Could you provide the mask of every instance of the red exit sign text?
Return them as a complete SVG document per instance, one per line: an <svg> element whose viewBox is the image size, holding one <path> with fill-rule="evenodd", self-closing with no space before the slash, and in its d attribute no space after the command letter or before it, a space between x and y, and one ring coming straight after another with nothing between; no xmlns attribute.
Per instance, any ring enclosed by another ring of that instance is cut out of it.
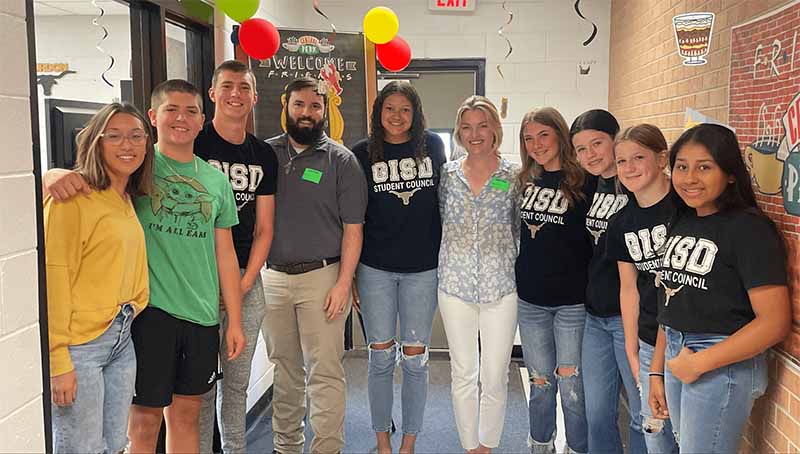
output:
<svg viewBox="0 0 800 454"><path fill-rule="evenodd" d="M476 0L429 0L429 9L435 11L475 11Z"/></svg>

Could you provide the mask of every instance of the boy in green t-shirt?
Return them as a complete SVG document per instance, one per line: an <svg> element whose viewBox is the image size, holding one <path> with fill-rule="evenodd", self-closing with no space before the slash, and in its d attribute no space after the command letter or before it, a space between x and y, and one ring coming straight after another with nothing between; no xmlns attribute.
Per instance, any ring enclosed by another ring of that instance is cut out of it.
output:
<svg viewBox="0 0 800 454"><path fill-rule="evenodd" d="M145 234L148 260L150 291L150 305L136 319L131 329L137 356L137 372L135 394L130 416L128 435L131 440L131 452L154 452L163 416L167 419L167 447L170 452L199 452L198 420L202 396L212 388L217 378L219 339L218 323L220 294L230 322L225 333L228 360L242 353L245 341L242 333L240 275L230 228L238 223L237 210L231 185L225 175L195 156L193 150L194 141L203 125L201 93L191 84L182 80L169 80L158 85L152 93L149 116L159 135L156 150L153 194L135 199L136 212ZM44 179L52 196L58 201L89 189L79 174L51 171Z"/></svg>

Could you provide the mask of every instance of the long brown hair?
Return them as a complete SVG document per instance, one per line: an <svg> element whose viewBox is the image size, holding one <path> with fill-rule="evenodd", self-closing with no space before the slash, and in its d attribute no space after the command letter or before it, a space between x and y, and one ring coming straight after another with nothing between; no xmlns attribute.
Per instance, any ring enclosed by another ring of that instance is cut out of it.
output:
<svg viewBox="0 0 800 454"><path fill-rule="evenodd" d="M559 188L570 205L574 205L578 200L583 200L587 197L583 192L583 187L585 180L585 173L578 163L576 153L569 137L569 129L562 115L555 109L551 107L544 107L526 113L521 122L519 138L520 142L520 156L522 164L522 169L518 177L521 188L531 180L536 180L542 175L543 167L527 154L524 138L524 130L527 125L534 122L551 128L555 131L559 146L559 158L564 176Z"/></svg>
<svg viewBox="0 0 800 454"><path fill-rule="evenodd" d="M384 101L393 94L400 94L408 100L412 107L412 120L411 127L408 133L410 138L411 146L414 151L416 160L424 159L427 155L425 139L426 120L423 113L421 100L416 90L410 83L402 81L391 81L380 91L374 102L371 116L370 131L368 142L368 151L371 164L384 159L383 150L385 131L381 120Z"/></svg>
<svg viewBox="0 0 800 454"><path fill-rule="evenodd" d="M103 134L111 118L117 114L128 114L138 119L147 135L146 139L144 160L141 166L130 176L125 190L129 196L134 197L149 194L152 188L153 180L154 151L152 131L144 116L132 105L126 103L112 103L104 107L93 116L77 136L77 151L76 164L74 170L81 175L94 190L103 190L109 188L111 181L106 170L100 142Z"/></svg>

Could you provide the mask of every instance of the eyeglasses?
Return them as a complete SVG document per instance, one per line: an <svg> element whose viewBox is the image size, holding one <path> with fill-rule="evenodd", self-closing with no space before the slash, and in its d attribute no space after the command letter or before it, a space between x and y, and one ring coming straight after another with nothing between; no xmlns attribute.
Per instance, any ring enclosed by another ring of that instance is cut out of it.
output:
<svg viewBox="0 0 800 454"><path fill-rule="evenodd" d="M143 132L134 132L127 136L116 132L109 133L104 133L100 135L108 144L117 146L123 143L125 139L128 139L132 145L142 145L146 142L148 135Z"/></svg>

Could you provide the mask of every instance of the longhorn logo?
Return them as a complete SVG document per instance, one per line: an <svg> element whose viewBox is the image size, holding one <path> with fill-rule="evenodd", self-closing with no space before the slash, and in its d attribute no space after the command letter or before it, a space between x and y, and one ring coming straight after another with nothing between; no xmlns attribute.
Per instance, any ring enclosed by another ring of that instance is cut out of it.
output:
<svg viewBox="0 0 800 454"><path fill-rule="evenodd" d="M42 85L44 94L46 96L50 96L52 93L52 87L58 84L57 80L62 78L67 75L72 74L76 74L76 71L66 70L57 75L45 74L41 75L37 75L37 84Z"/></svg>
<svg viewBox="0 0 800 454"><path fill-rule="evenodd" d="M391 191L387 191L390 193L396 196L403 201L403 205L406 206L410 205L410 200L413 195L422 188L416 188L411 191L401 192Z"/></svg>
<svg viewBox="0 0 800 454"><path fill-rule="evenodd" d="M684 286L685 285L682 285L676 289L672 289L668 287L662 283L665 293L666 296L665 307L669 305L670 299L676 295Z"/></svg>
<svg viewBox="0 0 800 454"><path fill-rule="evenodd" d="M655 275L654 282L655 287L658 288L661 284L662 283L661 272L659 271L653 270L649 270L649 272Z"/></svg>
<svg viewBox="0 0 800 454"><path fill-rule="evenodd" d="M546 223L547 222L543 222L542 224L537 225L528 223L527 221L524 221L528 228L530 232L532 240L536 238L535 237L538 232Z"/></svg>
<svg viewBox="0 0 800 454"><path fill-rule="evenodd" d="M587 229L592 237L594 238L594 244L598 246L600 238L605 231L605 229L595 230L593 230L587 227Z"/></svg>

